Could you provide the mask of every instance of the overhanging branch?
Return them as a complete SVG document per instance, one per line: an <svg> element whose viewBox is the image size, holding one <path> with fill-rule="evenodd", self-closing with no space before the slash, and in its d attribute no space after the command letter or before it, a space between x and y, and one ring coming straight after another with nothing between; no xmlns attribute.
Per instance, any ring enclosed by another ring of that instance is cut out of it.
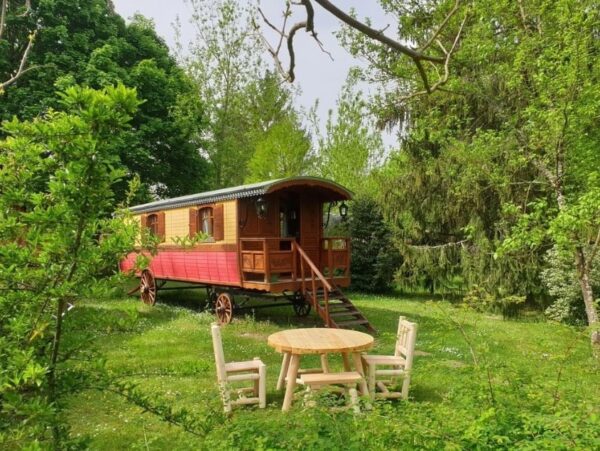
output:
<svg viewBox="0 0 600 451"><path fill-rule="evenodd" d="M456 0L453 7L423 45L419 47L413 47L392 38L385 34L386 27L378 30L355 18L345 12L328 0L313 0L321 7L346 25L373 40L394 51L412 59L425 89L414 94L430 93L448 81L450 59L458 44L467 18L467 13L454 38L450 49L446 51L439 38L443 31L460 8L461 0ZM269 52L273 57L279 70L287 81L293 82L295 78L296 55L294 49L294 38L298 31L302 29L311 34L322 50L327 53L317 36L314 19L315 11L311 0L301 0L294 2L287 0L284 15L284 21L281 29L274 26L272 22L268 20L259 7L259 12L265 24L279 35L279 43L275 48L268 44L266 37L261 36ZM305 15L305 20L297 22L286 31L287 19L291 14L291 5L304 7ZM424 63L443 67L443 75L438 73L436 82L431 83ZM280 58L281 43L284 38L287 43L289 65L287 71L283 69L284 66ZM443 55L427 52L434 42L438 44Z"/></svg>

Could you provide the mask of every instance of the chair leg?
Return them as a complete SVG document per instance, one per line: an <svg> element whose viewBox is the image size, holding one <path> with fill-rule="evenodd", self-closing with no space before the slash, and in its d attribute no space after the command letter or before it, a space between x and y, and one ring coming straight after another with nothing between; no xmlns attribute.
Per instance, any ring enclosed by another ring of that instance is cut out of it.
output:
<svg viewBox="0 0 600 451"><path fill-rule="evenodd" d="M314 399L313 398L314 393L309 385L307 385L305 391L303 398L303 400L304 406L309 407L315 407L316 403Z"/></svg>
<svg viewBox="0 0 600 451"><path fill-rule="evenodd" d="M259 366L259 371L258 369L259 376L258 385L259 383L258 390L259 404L259 408L265 408L266 406L266 365L262 364L264 365Z"/></svg>
<svg viewBox="0 0 600 451"><path fill-rule="evenodd" d="M276 388L277 390L281 390L284 386L285 378L288 370L290 359L291 354L289 353L284 353L283 356L282 364Z"/></svg>
<svg viewBox="0 0 600 451"><path fill-rule="evenodd" d="M358 394L356 388L352 387L348 390L350 397L350 404L355 414L356 414L360 413L360 409L358 399Z"/></svg>
<svg viewBox="0 0 600 451"><path fill-rule="evenodd" d="M327 354L321 354L320 357L321 361L321 365L323 373L329 373L330 371L328 362L328 358Z"/></svg>
<svg viewBox="0 0 600 451"><path fill-rule="evenodd" d="M223 402L224 406L224 409L225 413L231 413L232 410L230 393L226 383L219 383L219 388Z"/></svg>
<svg viewBox="0 0 600 451"><path fill-rule="evenodd" d="M260 392L260 366L258 371L259 375L259 379L258 380L254 380L253 387L253 393L255 397L258 397ZM256 357L252 360L256 361L261 359L259 357Z"/></svg>
<svg viewBox="0 0 600 451"><path fill-rule="evenodd" d="M402 394L402 398L406 400L408 397L410 382L410 375L406 375L403 380L401 394Z"/></svg>
<svg viewBox="0 0 600 451"><path fill-rule="evenodd" d="M368 387L369 393L372 399L376 398L375 397L376 391L376 366L373 364L369 364L368 367Z"/></svg>

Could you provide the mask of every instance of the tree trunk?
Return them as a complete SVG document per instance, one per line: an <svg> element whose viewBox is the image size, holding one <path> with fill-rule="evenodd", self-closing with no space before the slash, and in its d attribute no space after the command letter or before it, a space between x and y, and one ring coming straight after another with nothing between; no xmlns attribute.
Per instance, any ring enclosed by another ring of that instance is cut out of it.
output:
<svg viewBox="0 0 600 451"><path fill-rule="evenodd" d="M576 264L579 281L581 287L588 323L591 328L591 342L593 346L600 348L600 323L598 317L598 313L594 301L594 297L590 279L590 268L586 261L586 257L582 248L578 247L576 250Z"/></svg>

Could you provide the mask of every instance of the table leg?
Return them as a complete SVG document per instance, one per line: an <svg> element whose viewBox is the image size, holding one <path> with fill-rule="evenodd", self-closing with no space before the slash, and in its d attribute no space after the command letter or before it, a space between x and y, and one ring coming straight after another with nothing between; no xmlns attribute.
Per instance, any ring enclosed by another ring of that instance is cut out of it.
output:
<svg viewBox="0 0 600 451"><path fill-rule="evenodd" d="M348 353L344 352L342 354L344 369L346 371L351 371L351 367L349 358Z"/></svg>
<svg viewBox="0 0 600 451"><path fill-rule="evenodd" d="M355 368L358 373L362 375L363 379L360 384L361 388L361 395L364 396L369 394L368 387L366 382L364 369L362 363L361 356L361 352L352 353Z"/></svg>
<svg viewBox="0 0 600 451"><path fill-rule="evenodd" d="M289 365L290 359L290 353L285 352L284 354L283 352L283 359L281 368L278 379L276 389L280 391L283 387L285 382L285 377L287 373Z"/></svg>
<svg viewBox="0 0 600 451"><path fill-rule="evenodd" d="M321 362L321 366L324 374L325 373L329 373L330 371L330 369L328 363L328 359L327 354L321 354L320 356Z"/></svg>
<svg viewBox="0 0 600 451"><path fill-rule="evenodd" d="M282 411L288 411L292 404L293 396L297 378L299 365L300 361L300 355L292 354L291 357L287 374L287 381L285 394L282 409Z"/></svg>

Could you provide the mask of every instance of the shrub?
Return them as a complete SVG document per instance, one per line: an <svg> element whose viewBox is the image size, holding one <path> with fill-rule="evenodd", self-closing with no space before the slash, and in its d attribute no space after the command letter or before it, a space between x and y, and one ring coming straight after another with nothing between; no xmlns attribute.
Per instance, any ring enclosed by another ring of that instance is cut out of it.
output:
<svg viewBox="0 0 600 451"><path fill-rule="evenodd" d="M400 263L400 257L392 242L390 230L385 222L381 211L378 205L373 199L366 197L356 198L351 207L351 214L348 225L349 231L352 241L352 255L351 268L353 289L370 292L383 292L390 289L394 274Z"/></svg>
<svg viewBox="0 0 600 451"><path fill-rule="evenodd" d="M545 315L550 319L561 322L572 324L585 324L586 320L583 300L581 290L578 281L575 268L574 263L570 257L560 253L555 246L547 252L545 260L546 267L541 271L541 279L549 294L553 299L553 303L545 309ZM591 280L595 293L600 287L600 268L597 267L592 269Z"/></svg>

